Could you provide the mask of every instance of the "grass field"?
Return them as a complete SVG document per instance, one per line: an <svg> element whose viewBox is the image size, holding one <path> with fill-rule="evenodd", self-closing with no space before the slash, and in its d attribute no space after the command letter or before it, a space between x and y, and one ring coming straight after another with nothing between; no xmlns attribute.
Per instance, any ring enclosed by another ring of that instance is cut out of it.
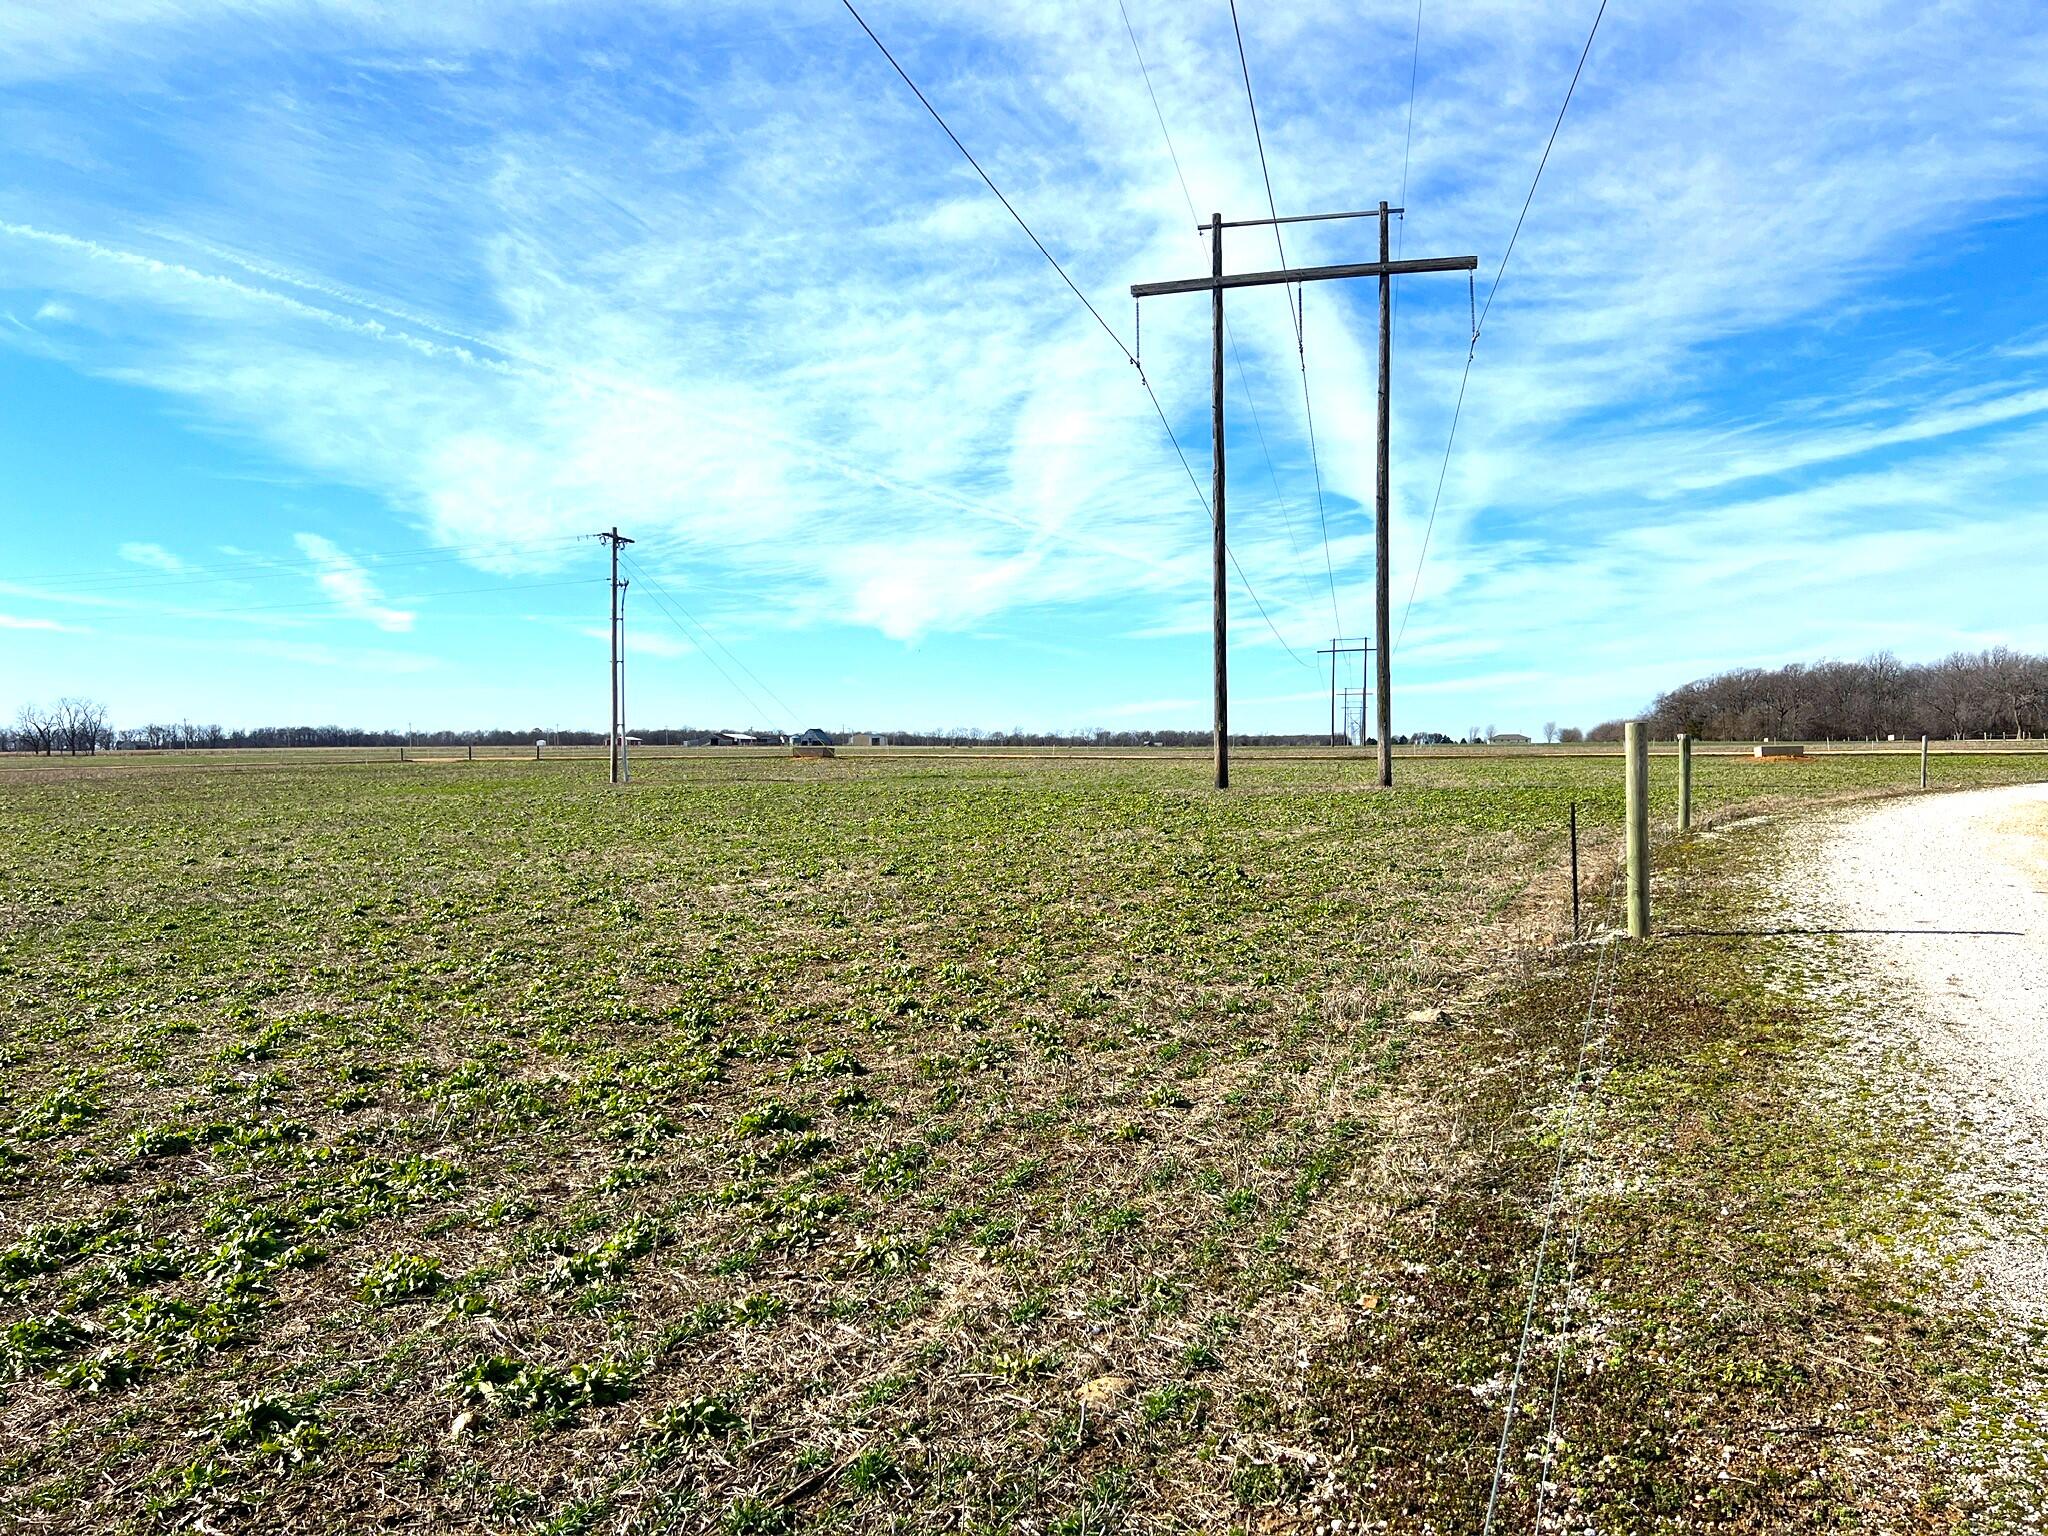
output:
<svg viewBox="0 0 2048 1536"><path fill-rule="evenodd" d="M1552 1105L1584 998L1585 951L1550 952L1565 919L1565 808L1580 801L1591 900L1620 825L1619 764L1599 757L1416 759L1393 795L1371 791L1364 762L1244 754L1229 797L1206 791L1200 761L887 757L652 760L615 793L584 763L8 765L0 771L0 1088L0 1517L22 1529L870 1530L1276 1529L1336 1511L1405 1529L1476 1530L1501 1419L1494 1384L1514 1336ZM1613 1466L1576 1465L1591 1500L1680 1502L1715 1425L1810 1382L1726 1380L1713 1405ZM1911 761L1874 755L1783 765L1702 759L1697 800L1707 813L1907 787ZM1697 1001L1634 1018L1622 1081L1649 1095L1712 1044ZM2048 777L2048 760L2006 754L1942 758L1946 783Z"/></svg>

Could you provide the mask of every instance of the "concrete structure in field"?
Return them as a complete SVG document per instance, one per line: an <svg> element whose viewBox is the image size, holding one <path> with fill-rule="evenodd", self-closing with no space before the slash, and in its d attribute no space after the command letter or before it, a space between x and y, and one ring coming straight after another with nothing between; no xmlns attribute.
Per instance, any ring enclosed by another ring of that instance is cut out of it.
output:
<svg viewBox="0 0 2048 1536"><path fill-rule="evenodd" d="M1752 750L1753 757L1759 760L1788 759L1802 759L1805 755L1804 744L1773 742L1767 741L1756 746Z"/></svg>

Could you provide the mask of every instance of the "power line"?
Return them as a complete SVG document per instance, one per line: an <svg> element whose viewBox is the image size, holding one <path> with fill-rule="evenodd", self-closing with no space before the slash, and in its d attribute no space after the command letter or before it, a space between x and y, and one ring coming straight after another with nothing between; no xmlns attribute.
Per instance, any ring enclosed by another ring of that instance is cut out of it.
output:
<svg viewBox="0 0 2048 1536"><path fill-rule="evenodd" d="M1129 349L988 175L920 89L864 20L849 0L842 0L843 5L940 127L1044 257L1110 338L1135 366L1136 360Z"/></svg>
<svg viewBox="0 0 2048 1536"><path fill-rule="evenodd" d="M1543 173L1558 137L1564 117L1574 95L1609 0L1600 0L1599 7L1536 170L1489 293L1474 328L1475 343L1487 317Z"/></svg>
<svg viewBox="0 0 2048 1536"><path fill-rule="evenodd" d="M628 567L647 584L658 599L666 599L683 618L752 680L782 711L786 720L793 726L798 720L798 714L737 655L667 589L635 558L625 557ZM753 701L758 709L758 701Z"/></svg>
<svg viewBox="0 0 2048 1536"><path fill-rule="evenodd" d="M1297 664L1306 667L1311 666L1286 640L1275 624L1244 570L1233 548L1225 541L1225 551L1246 593L1252 600L1274 638ZM1186 456L1166 419L1159 401L1148 382L1146 388L1163 425L1166 429L1198 500L1213 525L1215 514L1207 495L1203 492Z"/></svg>
<svg viewBox="0 0 2048 1536"><path fill-rule="evenodd" d="M1416 17L1411 65L1410 93L1407 108L1401 181L1400 204L1404 211L1401 224L1395 232L1397 259L1404 244L1405 228L1405 211L1408 205L1408 193L1414 111L1419 70L1419 56L1424 0L1417 0Z"/></svg>
<svg viewBox="0 0 2048 1536"><path fill-rule="evenodd" d="M1304 557L1285 498L1279 485L1277 473L1235 335L1226 318L1225 333L1273 488L1275 504L1280 510L1291 548L1298 564ZM1191 224L1199 226L1201 221L1140 47L1124 0L1117 0L1134 55L1187 207ZM1193 233L1199 246L1201 239L1198 227Z"/></svg>
<svg viewBox="0 0 2048 1536"><path fill-rule="evenodd" d="M968 150L934 106L848 0L840 2L943 131L1025 233L1135 370L1211 523L1215 516L1156 394L1137 357L1084 294ZM1310 666L1280 634L1232 550L1229 556L1245 588L1276 639L1297 665Z"/></svg>
<svg viewBox="0 0 2048 1536"><path fill-rule="evenodd" d="M655 603L660 608L671 624L686 640L690 640L697 653L712 666L733 690L757 715L772 718L771 714L749 690L729 673L707 649L695 643L666 594L642 571L641 578L650 582Z"/></svg>
<svg viewBox="0 0 2048 1536"><path fill-rule="evenodd" d="M1442 495L1451 454L1480 335L1564 120L1609 1L1601 0L1553 126L1485 302L1475 318L1439 476L1426 526L1423 542L1395 644L1403 638L1414 603Z"/></svg>
<svg viewBox="0 0 2048 1536"><path fill-rule="evenodd" d="M1336 594L1324 494L1305 357L1305 292L1298 286L1292 288L1296 300L1288 305L1296 334L1307 438L1316 488L1317 506L1334 622L1339 633L1343 627ZM1288 265L1265 152L1235 0L1229 0L1232 21L1264 185L1281 267Z"/></svg>

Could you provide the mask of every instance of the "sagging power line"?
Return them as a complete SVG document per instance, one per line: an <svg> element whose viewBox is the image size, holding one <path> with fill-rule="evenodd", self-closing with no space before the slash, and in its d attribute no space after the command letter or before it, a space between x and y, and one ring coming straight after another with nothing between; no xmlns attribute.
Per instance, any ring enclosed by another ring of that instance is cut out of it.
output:
<svg viewBox="0 0 2048 1536"><path fill-rule="evenodd" d="M1404 634L1415 602L1447 476L1447 472L1480 335L1557 139L1607 8L1607 0L1601 1L1532 179L1531 184L1490 287L1485 305L1473 317L1471 335L1439 474L1399 632L1394 641L1397 647Z"/></svg>
<svg viewBox="0 0 2048 1536"><path fill-rule="evenodd" d="M763 718L772 719L774 715L706 649L705 643L722 653L782 711L782 725L792 731L796 729L797 713L736 654L638 561L629 556L624 556L625 567L647 587L651 596L672 625L712 667L750 708Z"/></svg>
<svg viewBox="0 0 2048 1536"><path fill-rule="evenodd" d="M1297 342L1297 354L1304 407L1305 429L1315 487L1318 516L1335 628L1343 627L1338 607L1324 493L1305 355L1305 292L1297 286L1285 290L1293 295L1288 306ZM1241 70L1278 258L1283 269L1288 265L1281 228L1288 221L1278 214L1235 0L1230 0L1230 11Z"/></svg>
<svg viewBox="0 0 2048 1536"><path fill-rule="evenodd" d="M1217 513L1210 505L1134 348L1127 346L985 171L919 87L849 0L841 0L842 5L894 70L1019 226L1136 372L1201 505L1213 523L1221 523ZM1305 667L1311 666L1281 634L1233 551L1223 551L1273 636L1292 660Z"/></svg>
<svg viewBox="0 0 2048 1536"><path fill-rule="evenodd" d="M1236 335L1226 321L1226 337L1273 491L1275 505L1281 514L1291 550L1298 565L1305 559L1280 482ZM1118 0L1128 39L1187 208L1191 236L1201 243L1200 220L1196 205L1127 8L1123 0ZM1332 606L1335 613L1334 583L1332 577ZM1326 570L1331 568L1325 543Z"/></svg>

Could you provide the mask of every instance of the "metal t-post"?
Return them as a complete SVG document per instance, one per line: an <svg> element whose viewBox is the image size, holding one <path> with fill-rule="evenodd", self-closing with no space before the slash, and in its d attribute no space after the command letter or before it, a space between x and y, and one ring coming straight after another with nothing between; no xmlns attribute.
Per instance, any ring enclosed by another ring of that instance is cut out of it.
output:
<svg viewBox="0 0 2048 1536"><path fill-rule="evenodd" d="M1679 828L1682 833L1689 833L1692 829L1692 802L1693 780L1692 737L1688 734L1681 733L1678 738L1680 778Z"/></svg>
<svg viewBox="0 0 2048 1536"><path fill-rule="evenodd" d="M1648 739L1641 722L1632 720L1625 725L1625 792L1627 909L1628 934L1632 938L1646 938L1650 931L1650 913Z"/></svg>

